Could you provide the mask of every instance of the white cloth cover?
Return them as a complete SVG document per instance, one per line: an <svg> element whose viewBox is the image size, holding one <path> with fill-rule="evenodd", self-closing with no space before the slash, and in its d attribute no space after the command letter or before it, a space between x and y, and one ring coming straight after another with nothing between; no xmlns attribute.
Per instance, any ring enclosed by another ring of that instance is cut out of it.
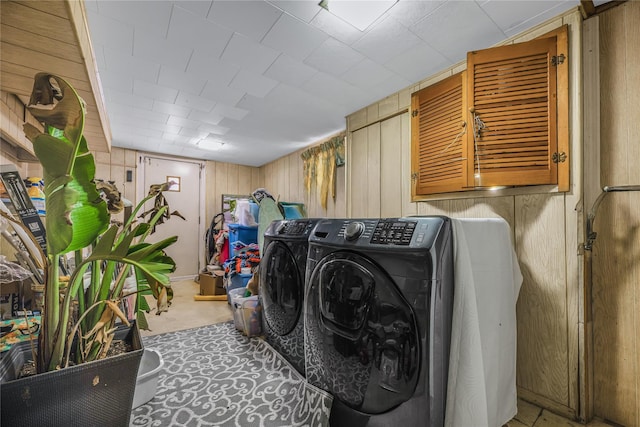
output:
<svg viewBox="0 0 640 427"><path fill-rule="evenodd" d="M516 303L522 281L522 277L511 239L509 224L501 218L489 219L453 219L454 245L454 275L455 279L451 344L445 423L446 427L499 427L507 423L517 413L516 380Z"/></svg>

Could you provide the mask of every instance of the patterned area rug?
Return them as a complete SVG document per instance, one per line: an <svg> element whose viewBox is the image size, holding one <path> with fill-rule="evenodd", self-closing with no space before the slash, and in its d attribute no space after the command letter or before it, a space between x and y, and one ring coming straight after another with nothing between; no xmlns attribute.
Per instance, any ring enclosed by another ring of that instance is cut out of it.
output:
<svg viewBox="0 0 640 427"><path fill-rule="evenodd" d="M163 356L164 366L160 374L156 393L153 400L133 410L130 426L265 426L328 426L332 397L327 393L309 384L290 364L262 339L245 337L236 330L232 321L188 330L168 333L143 338L145 347L156 349Z"/></svg>

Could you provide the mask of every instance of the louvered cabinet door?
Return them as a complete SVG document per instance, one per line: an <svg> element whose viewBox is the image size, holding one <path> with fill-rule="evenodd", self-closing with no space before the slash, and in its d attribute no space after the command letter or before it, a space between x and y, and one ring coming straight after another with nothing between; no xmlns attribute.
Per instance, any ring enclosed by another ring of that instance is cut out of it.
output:
<svg viewBox="0 0 640 427"><path fill-rule="evenodd" d="M557 184L557 167L552 158L557 149L556 68L552 60L556 53L556 36L528 42L471 52L467 55L467 82L468 112L467 155L472 161L473 167L468 169L468 182L477 187L485 187L505 185L526 185Z"/></svg>
<svg viewBox="0 0 640 427"><path fill-rule="evenodd" d="M466 126L463 111L465 93L463 89L464 72L450 77L440 82L412 94L412 166L413 196L466 190L467 185Z"/></svg>

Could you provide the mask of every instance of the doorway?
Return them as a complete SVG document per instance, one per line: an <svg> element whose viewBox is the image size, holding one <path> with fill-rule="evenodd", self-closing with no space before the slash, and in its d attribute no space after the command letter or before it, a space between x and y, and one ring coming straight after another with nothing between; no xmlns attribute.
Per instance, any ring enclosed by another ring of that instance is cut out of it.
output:
<svg viewBox="0 0 640 427"><path fill-rule="evenodd" d="M169 220L157 227L155 232L149 236L148 241L155 242L171 236L178 235L177 243L169 247L166 252L176 263L176 269L170 277L172 281L187 279L192 279L197 276L201 268L200 261L203 250L202 236L204 235L203 223L200 219L204 214L203 209L204 183L204 162L174 159L155 155L140 155L139 160L140 169L138 184L139 201L147 195L150 185L173 181L174 185L163 193L171 212L178 211L186 220L172 214ZM153 207L153 199L144 206L145 211Z"/></svg>

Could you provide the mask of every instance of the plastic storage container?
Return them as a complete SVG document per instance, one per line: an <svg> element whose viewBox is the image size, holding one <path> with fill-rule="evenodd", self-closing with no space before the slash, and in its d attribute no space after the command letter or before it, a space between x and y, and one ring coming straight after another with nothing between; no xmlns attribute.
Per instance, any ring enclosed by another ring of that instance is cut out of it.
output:
<svg viewBox="0 0 640 427"><path fill-rule="evenodd" d="M260 311L261 307L260 301L258 295L253 295L248 297L244 297L247 288L240 288L230 291L230 295L233 312L234 325L237 330L250 337L260 335L262 332Z"/></svg>
<svg viewBox="0 0 640 427"><path fill-rule="evenodd" d="M162 357L156 350L145 348L143 353L138 372L132 407L133 409L146 403L152 399L155 396L157 389L159 374L164 364Z"/></svg>
<svg viewBox="0 0 640 427"><path fill-rule="evenodd" d="M234 249L234 243L239 241L247 245L254 243L258 243L258 226L245 226L238 224L228 224L228 229L230 257L237 255L236 251Z"/></svg>
<svg viewBox="0 0 640 427"><path fill-rule="evenodd" d="M230 279L227 283L227 297L229 304L232 304L232 301L230 297L230 291L240 288L246 288L248 282L251 278L253 274L239 274L237 273L232 275Z"/></svg>

